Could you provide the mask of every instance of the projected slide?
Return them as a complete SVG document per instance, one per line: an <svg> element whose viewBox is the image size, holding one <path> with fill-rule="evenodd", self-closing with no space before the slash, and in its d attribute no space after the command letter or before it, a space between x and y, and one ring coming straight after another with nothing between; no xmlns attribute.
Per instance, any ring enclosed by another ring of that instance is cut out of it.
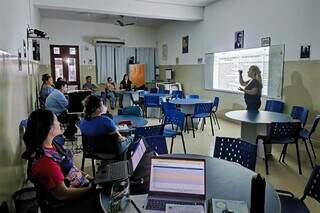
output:
<svg viewBox="0 0 320 213"><path fill-rule="evenodd" d="M243 50L226 52L216 53L214 54L213 71L213 89L229 91L238 91L239 83L239 75L238 70L243 70L243 77L245 81L249 79L247 75L247 71L251 65L255 65L259 67L262 73L262 77L263 85L262 94L267 95L268 90L269 68L269 47L262 47L264 48L259 48Z"/></svg>

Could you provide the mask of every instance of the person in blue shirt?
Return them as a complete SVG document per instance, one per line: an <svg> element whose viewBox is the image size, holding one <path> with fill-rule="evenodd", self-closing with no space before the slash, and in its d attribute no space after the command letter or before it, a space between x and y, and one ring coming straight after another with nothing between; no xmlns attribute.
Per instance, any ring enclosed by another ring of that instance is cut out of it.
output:
<svg viewBox="0 0 320 213"><path fill-rule="evenodd" d="M110 142L121 143L120 149L117 154L125 152L129 147L132 142L132 137L127 138L121 135L118 130L113 120L106 116L101 115L105 110L100 98L93 95L89 95L84 101L84 108L85 118L80 121L80 129L82 134L87 136L91 136L110 135Z"/></svg>
<svg viewBox="0 0 320 213"><path fill-rule="evenodd" d="M69 103L64 94L66 92L67 88L67 83L64 81L58 81L55 86L55 88L53 92L47 97L45 105L45 109L49 110L55 114L60 122L64 124L68 124L64 134L68 140L74 140L74 134L75 134L77 130L75 126L75 123L79 120L77 115L69 114L67 112L67 108Z"/></svg>
<svg viewBox="0 0 320 213"><path fill-rule="evenodd" d="M42 77L42 82L43 82L40 89L39 98L40 104L40 108L44 108L45 107L45 103L46 99L53 90L54 90L53 85L54 85L53 82L52 77L48 74L43 74Z"/></svg>
<svg viewBox="0 0 320 213"><path fill-rule="evenodd" d="M92 83L92 77L90 76L86 76L86 82L87 83L83 84L83 89L85 90L89 90L93 92L97 91L97 89L98 89L96 85Z"/></svg>

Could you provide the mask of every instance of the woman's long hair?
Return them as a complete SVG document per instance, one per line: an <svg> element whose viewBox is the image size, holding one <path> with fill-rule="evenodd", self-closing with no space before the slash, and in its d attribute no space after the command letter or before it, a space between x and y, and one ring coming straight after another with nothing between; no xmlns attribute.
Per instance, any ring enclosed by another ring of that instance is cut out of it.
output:
<svg viewBox="0 0 320 213"><path fill-rule="evenodd" d="M249 70L251 70L253 72L254 76L255 79L260 82L261 86L262 86L262 81L261 72L258 66L254 65L250 66Z"/></svg>
<svg viewBox="0 0 320 213"><path fill-rule="evenodd" d="M125 77L128 76L128 83L129 81L129 75L128 74L124 74L123 78L123 82L125 82Z"/></svg>
<svg viewBox="0 0 320 213"><path fill-rule="evenodd" d="M52 125L53 125L54 121L54 114L50 111L43 109L38 109L31 113L31 114L28 120L27 126L23 139L26 146L26 149L29 154L32 154L40 150L42 145L44 141L47 137Z"/></svg>
<svg viewBox="0 0 320 213"><path fill-rule="evenodd" d="M51 77L49 74L43 74L42 77L42 82L41 89L42 89L44 85Z"/></svg>
<svg viewBox="0 0 320 213"><path fill-rule="evenodd" d="M85 119L90 119L92 118L92 114L96 112L96 110L102 106L100 98L94 95L89 95L84 101L84 109Z"/></svg>

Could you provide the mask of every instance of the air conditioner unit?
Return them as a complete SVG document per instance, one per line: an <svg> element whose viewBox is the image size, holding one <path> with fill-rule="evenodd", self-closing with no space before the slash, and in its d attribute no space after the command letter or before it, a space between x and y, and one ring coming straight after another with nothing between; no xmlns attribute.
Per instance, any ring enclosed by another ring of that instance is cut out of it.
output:
<svg viewBox="0 0 320 213"><path fill-rule="evenodd" d="M95 38L94 37L93 42L95 45L98 44L109 44L113 46L121 46L125 45L125 41L121 39L115 38Z"/></svg>

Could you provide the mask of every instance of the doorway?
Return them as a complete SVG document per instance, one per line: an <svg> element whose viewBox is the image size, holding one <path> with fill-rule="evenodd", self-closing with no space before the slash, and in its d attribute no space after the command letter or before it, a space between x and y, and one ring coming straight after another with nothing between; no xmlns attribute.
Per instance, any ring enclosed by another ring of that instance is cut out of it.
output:
<svg viewBox="0 0 320 213"><path fill-rule="evenodd" d="M69 89L79 89L80 87L80 81L79 58L79 47L77 46L65 45L50 45L51 68L51 73L54 80L57 81L58 78L61 78L67 82L68 84Z"/></svg>

